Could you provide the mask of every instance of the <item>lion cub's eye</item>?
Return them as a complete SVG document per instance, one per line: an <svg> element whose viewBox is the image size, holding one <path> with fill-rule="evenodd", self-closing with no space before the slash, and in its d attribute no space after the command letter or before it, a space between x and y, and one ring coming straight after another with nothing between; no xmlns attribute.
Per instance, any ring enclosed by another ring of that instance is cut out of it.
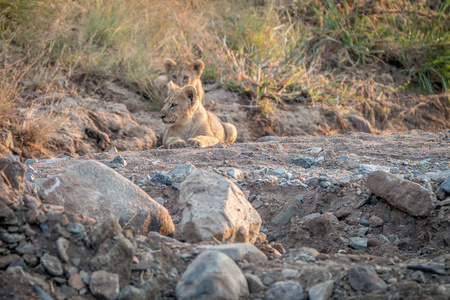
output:
<svg viewBox="0 0 450 300"><path fill-rule="evenodd" d="M188 76L184 76L183 81L186 82L188 81L189 77Z"/></svg>
<svg viewBox="0 0 450 300"><path fill-rule="evenodd" d="M173 103L170 105L170 109L174 109L178 104Z"/></svg>
<svg viewBox="0 0 450 300"><path fill-rule="evenodd" d="M177 76L175 75L172 76L173 78L174 83L177 79Z"/></svg>

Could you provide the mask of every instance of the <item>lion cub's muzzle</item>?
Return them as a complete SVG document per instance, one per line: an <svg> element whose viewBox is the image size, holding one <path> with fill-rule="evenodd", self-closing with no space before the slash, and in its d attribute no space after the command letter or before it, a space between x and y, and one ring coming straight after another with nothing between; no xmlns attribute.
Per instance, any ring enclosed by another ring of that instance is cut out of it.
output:
<svg viewBox="0 0 450 300"><path fill-rule="evenodd" d="M160 113L159 117L161 118L162 122L167 124L171 124L175 123L175 120L171 119L172 118L167 118L167 114L163 113Z"/></svg>

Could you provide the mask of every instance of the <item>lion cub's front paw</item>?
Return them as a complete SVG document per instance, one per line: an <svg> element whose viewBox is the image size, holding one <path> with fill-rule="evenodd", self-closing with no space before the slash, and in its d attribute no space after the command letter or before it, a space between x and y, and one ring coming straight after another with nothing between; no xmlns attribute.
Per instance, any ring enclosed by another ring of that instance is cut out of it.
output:
<svg viewBox="0 0 450 300"><path fill-rule="evenodd" d="M178 140L180 141L177 141L170 143L168 148L170 149L174 149L185 148L186 146L186 142L182 140Z"/></svg>
<svg viewBox="0 0 450 300"><path fill-rule="evenodd" d="M205 147L204 143L200 140L195 138L191 138L187 140L187 144L188 146L196 148Z"/></svg>

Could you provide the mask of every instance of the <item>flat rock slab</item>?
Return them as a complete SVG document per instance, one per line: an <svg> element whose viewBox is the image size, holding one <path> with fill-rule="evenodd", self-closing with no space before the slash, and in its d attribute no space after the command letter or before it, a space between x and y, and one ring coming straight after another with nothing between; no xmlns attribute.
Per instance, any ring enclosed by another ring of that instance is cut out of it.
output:
<svg viewBox="0 0 450 300"><path fill-rule="evenodd" d="M40 198L46 203L64 206L66 212L85 215L102 221L112 216L117 218L121 226L127 224L127 228L131 228L133 232L145 235L150 231L157 231L164 235L168 235L174 232L174 226L168 211L149 196L140 188L110 168L96 161L86 161L68 167L64 172L43 182L39 194Z"/></svg>
<svg viewBox="0 0 450 300"><path fill-rule="evenodd" d="M192 299L212 299L210 300L219 299L241 299L246 297L249 293L247 281L243 273L232 259L223 253L216 251L207 251L202 253L190 264L178 283L176 287L176 291L177 299L183 300Z"/></svg>
<svg viewBox="0 0 450 300"><path fill-rule="evenodd" d="M376 171L368 175L366 183L372 193L385 199L387 203L396 208L407 213L412 216L419 217L425 217L429 216L436 206L437 200L435 195L429 190L413 182L401 178L395 175L382 171Z"/></svg>
<svg viewBox="0 0 450 300"><path fill-rule="evenodd" d="M314 163L315 161L313 157L305 156L303 157L299 157L292 160L292 164L306 168L310 168Z"/></svg>
<svg viewBox="0 0 450 300"><path fill-rule="evenodd" d="M214 246L201 246L196 249L203 251L218 251L224 253L236 262L245 260L250 263L262 263L267 261L266 255L260 250L251 244L245 243L237 243L233 244L230 244Z"/></svg>
<svg viewBox="0 0 450 300"><path fill-rule="evenodd" d="M429 172L419 177L422 181L429 180L437 181L441 180L445 180L446 178L450 177L450 170L443 170L445 171L435 172Z"/></svg>
<svg viewBox="0 0 450 300"><path fill-rule="evenodd" d="M258 236L261 223L261 219L258 213L247 200L242 191L234 184L223 176L202 170L196 170L184 180L180 187L180 194L178 202L182 211L182 218L179 224L179 234L181 238L189 242L196 242L204 240L210 240L214 238L220 241L232 242L243 242L253 244Z"/></svg>
<svg viewBox="0 0 450 300"><path fill-rule="evenodd" d="M445 265L440 263L433 263L431 264L408 264L407 267L408 269L417 270L418 270L429 273L434 273L440 275L445 275L447 274Z"/></svg>
<svg viewBox="0 0 450 300"><path fill-rule="evenodd" d="M196 167L191 164L186 164L184 165L180 165L175 167L168 172L169 174L175 182L181 182L189 175L196 170Z"/></svg>
<svg viewBox="0 0 450 300"><path fill-rule="evenodd" d="M349 246L357 250L364 250L367 248L368 244L368 240L367 238L357 237L351 237L349 240Z"/></svg>

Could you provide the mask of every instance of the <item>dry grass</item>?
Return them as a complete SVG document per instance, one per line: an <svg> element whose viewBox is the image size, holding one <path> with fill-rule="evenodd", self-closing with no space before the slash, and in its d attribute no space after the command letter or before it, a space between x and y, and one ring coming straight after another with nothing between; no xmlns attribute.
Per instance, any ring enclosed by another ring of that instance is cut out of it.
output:
<svg viewBox="0 0 450 300"><path fill-rule="evenodd" d="M19 97L20 93L19 81L23 75L9 68L3 67L2 69L0 66L0 78L3 78L0 81L0 127L4 128L8 126L14 119L15 111L15 105L14 101Z"/></svg>
<svg viewBox="0 0 450 300"><path fill-rule="evenodd" d="M161 68L164 58L191 59L201 56L207 65L205 75L208 79L250 90L253 96L260 99L268 94L275 96L307 88L313 97L318 92L347 97L362 93L357 89L349 94L352 85L382 80L369 76L375 68L397 65L407 81L395 83L399 86L415 79L431 94L448 88L449 31L449 1L437 1L413 5L408 0L386 1L331 1L252 1L172 0L122 1L118 0L40 1L6 0L2 3L19 3L6 9L8 22L4 32L19 43L34 44L47 49L51 59L58 60L69 76L74 72L86 72L116 77L128 82L136 82L142 87L148 87ZM330 91L316 91L323 84L330 86ZM363 66L366 72L354 73ZM327 101L336 99L324 96ZM341 85L336 90L332 85Z"/></svg>
<svg viewBox="0 0 450 300"><path fill-rule="evenodd" d="M18 123L13 124L11 128L15 139L15 146L22 150L22 155L25 157L34 157L51 154L52 150L57 150L52 143L51 134L59 129L66 120L65 114L57 114L48 109L43 110L39 105L33 105L24 109Z"/></svg>
<svg viewBox="0 0 450 300"><path fill-rule="evenodd" d="M28 58L18 59L11 59L9 52L5 50L0 57L0 128L9 130L13 134L14 145L21 153L24 157L38 157L44 155L50 154L49 149L52 149L50 135L58 129L65 120L65 113L60 114L56 114L38 104L32 102L25 98L27 85L30 81L26 78L32 78L36 80L35 84L38 84L38 79L42 77L49 78L49 74L40 74L46 70L37 60L31 62ZM37 56L37 58L42 58L43 54ZM42 92L49 92L47 88Z"/></svg>

